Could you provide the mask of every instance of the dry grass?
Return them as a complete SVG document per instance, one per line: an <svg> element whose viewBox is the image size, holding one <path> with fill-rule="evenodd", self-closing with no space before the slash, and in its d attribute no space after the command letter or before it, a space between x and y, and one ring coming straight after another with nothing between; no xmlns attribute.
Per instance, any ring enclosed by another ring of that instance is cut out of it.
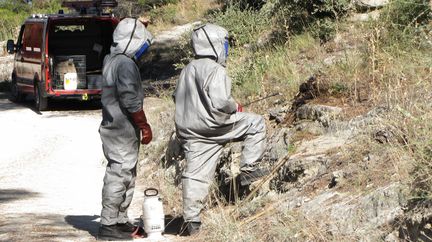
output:
<svg viewBox="0 0 432 242"><path fill-rule="evenodd" d="M207 15L213 10L221 6L214 0L204 1L196 0L181 0L177 3L173 4L168 4L164 6L154 9L149 12L144 14L142 17L151 21L151 23L149 26L149 30L155 33L168 29L174 26L188 23L204 19L206 15Z"/></svg>
<svg viewBox="0 0 432 242"><path fill-rule="evenodd" d="M275 92L283 92L283 97L267 99L248 107L249 111L264 114L278 102L279 105L288 105L297 92L299 85L311 75L319 74L329 88L328 93L313 102L343 107L346 120L362 114L375 106L386 106L389 111L382 120L381 126L391 128L394 139L384 144L377 143L370 134L361 138L330 155L334 162L327 175L317 179L303 189L312 196L317 190L325 188L331 179L331 172L341 170L346 171L346 181L337 188L340 192L359 194L395 182L412 185L412 198L432 199L432 125L430 121L432 117L432 46L430 42L432 26L426 26L420 33L406 32L404 38L395 38L379 23L354 24L341 22L336 28L338 32L335 39L323 44L306 33L294 36L287 43L274 46L266 45L257 47L253 44L238 46L231 51L228 68L234 84L234 95L243 104ZM196 237L198 241L347 241L359 238L348 238L329 233L329 228L295 209L289 210L284 208L283 204L267 197L258 197L250 202L229 206L217 199L211 201L203 216L204 220L204 231ZM170 210L176 213L181 211L180 189L172 185L172 180L154 169L148 179L154 182L166 192L167 203ZM189 11L185 4L191 0L186 0L175 6L168 6L181 16ZM296 140L300 142L312 138L311 134L306 132L297 134ZM214 6L210 3L195 12L201 13L190 17L195 19ZM154 28L166 28L170 21L155 22ZM227 212L231 210L238 210L240 215ZM334 59L330 63L326 63L327 58Z"/></svg>

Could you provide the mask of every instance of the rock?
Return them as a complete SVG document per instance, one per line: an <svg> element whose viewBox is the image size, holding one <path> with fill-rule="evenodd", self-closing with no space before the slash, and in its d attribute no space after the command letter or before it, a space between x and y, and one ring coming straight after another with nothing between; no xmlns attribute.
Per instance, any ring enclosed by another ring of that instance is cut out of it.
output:
<svg viewBox="0 0 432 242"><path fill-rule="evenodd" d="M279 192L285 192L289 190L293 187L300 188L304 184L309 181L323 174L327 171L327 165L329 162L327 155L317 155L315 156L309 156L301 157L295 156L289 159L287 163L279 171L277 177L273 179L271 183L271 187Z"/></svg>
<svg viewBox="0 0 432 242"><path fill-rule="evenodd" d="M332 188L339 184L340 185L345 177L345 175L344 171L340 170L332 173L332 177L330 182L328 186L330 188Z"/></svg>
<svg viewBox="0 0 432 242"><path fill-rule="evenodd" d="M306 120L319 121L324 127L328 127L331 120L337 119L340 115L342 111L342 108L323 105L322 105L305 104L297 109L296 116L297 120L308 119Z"/></svg>
<svg viewBox="0 0 432 242"><path fill-rule="evenodd" d="M11 76L13 68L14 56L12 55L6 55L8 56L0 57L0 82L11 79Z"/></svg>
<svg viewBox="0 0 432 242"><path fill-rule="evenodd" d="M269 119L272 120L276 120L277 125L278 124L280 123L284 120L284 116L285 110L281 108L274 108L269 111Z"/></svg>
<svg viewBox="0 0 432 242"><path fill-rule="evenodd" d="M414 202L407 208L404 215L400 216L399 220L395 222L397 226L399 237L402 241L431 241L430 238L432 238L432 202L429 200L420 201Z"/></svg>
<svg viewBox="0 0 432 242"><path fill-rule="evenodd" d="M376 10L371 12L365 13L356 13L349 17L348 20L354 22L366 22L372 20L376 20L378 19L380 15L380 11L378 10Z"/></svg>
<svg viewBox="0 0 432 242"><path fill-rule="evenodd" d="M307 132L313 135L318 136L325 134L326 132L325 128L318 122L314 121L303 120L303 121L298 122L294 127L293 129L296 131L300 131Z"/></svg>
<svg viewBox="0 0 432 242"><path fill-rule="evenodd" d="M386 242L398 242L400 241L398 232L397 231L393 231L393 232L387 235L384 240Z"/></svg>
<svg viewBox="0 0 432 242"><path fill-rule="evenodd" d="M357 7L364 8L379 8L384 6L388 4L389 2L389 0L354 0L354 2Z"/></svg>
<svg viewBox="0 0 432 242"><path fill-rule="evenodd" d="M337 58L336 56L330 56L326 58L323 60L323 62L324 64L329 66L334 64L336 62Z"/></svg>
<svg viewBox="0 0 432 242"><path fill-rule="evenodd" d="M382 232L377 228L387 225L392 222L403 213L402 207L406 204L405 188L400 183L394 183L389 185L379 188L366 194L357 194L342 193L331 191L327 191L315 197L310 201L305 203L301 208L306 215L311 218L316 217L318 218L323 216L329 218L322 222L326 223L331 233L337 234L341 236L349 236L349 238L362 238L362 241L377 241L383 237Z"/></svg>
<svg viewBox="0 0 432 242"><path fill-rule="evenodd" d="M292 133L288 128L279 129L281 130L269 138L268 143L268 148L269 146L267 153L265 154L265 158L266 158L272 162L276 162L280 159L284 157L288 154L289 150L290 143L289 140Z"/></svg>
<svg viewBox="0 0 432 242"><path fill-rule="evenodd" d="M7 41L0 41L0 56L4 56L8 54L7 51L6 46L7 48L6 44L7 46Z"/></svg>

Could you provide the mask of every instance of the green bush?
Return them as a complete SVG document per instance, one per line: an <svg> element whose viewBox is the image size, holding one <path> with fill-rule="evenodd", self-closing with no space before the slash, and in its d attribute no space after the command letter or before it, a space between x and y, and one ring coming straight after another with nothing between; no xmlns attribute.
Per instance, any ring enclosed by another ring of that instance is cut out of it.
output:
<svg viewBox="0 0 432 242"><path fill-rule="evenodd" d="M389 27L400 29L404 29L408 27L426 23L431 19L431 9L429 5L429 0L412 0L408 1L404 0L394 0L386 6L383 12L380 17L380 21L385 23Z"/></svg>
<svg viewBox="0 0 432 242"><path fill-rule="evenodd" d="M215 23L226 28L229 32L230 36L235 39L235 44L241 46L245 44L250 44L255 42L259 38L261 33L267 29L271 28L271 20L263 12L259 11L254 11L250 9L242 10L237 6L234 5L226 7L225 11L215 13L210 17L210 21Z"/></svg>
<svg viewBox="0 0 432 242"><path fill-rule="evenodd" d="M271 13L275 12L274 17L276 28L281 34L278 35L288 39L291 35L300 33L312 27L317 27L320 29L316 31L318 37L322 37L322 41L327 41L334 32L330 28L331 23L330 20L336 20L344 16L350 9L351 5L349 0L275 0L273 6L273 10Z"/></svg>
<svg viewBox="0 0 432 242"><path fill-rule="evenodd" d="M150 11L150 16L153 22L154 21L163 21L168 22L173 24L176 23L177 11L176 6L174 5L169 5L162 8L156 8Z"/></svg>
<svg viewBox="0 0 432 242"><path fill-rule="evenodd" d="M9 38L16 39L19 27L30 14L35 13L47 14L52 13L56 13L61 7L60 0L34 0L32 5L27 4L20 0L13 0L7 1L0 2L0 40L11 39Z"/></svg>
<svg viewBox="0 0 432 242"><path fill-rule="evenodd" d="M265 4L268 1L264 0L219 0L219 4L220 3L227 7L228 6L236 6L240 8L242 10L251 9L258 10L262 8Z"/></svg>
<svg viewBox="0 0 432 242"><path fill-rule="evenodd" d="M178 2L180 0L139 0L137 1L138 5L139 5L147 10L169 4L174 4Z"/></svg>
<svg viewBox="0 0 432 242"><path fill-rule="evenodd" d="M13 39L15 39L17 36L19 26L21 25L28 15L27 13L17 13L7 9L4 9L0 8L0 40Z"/></svg>

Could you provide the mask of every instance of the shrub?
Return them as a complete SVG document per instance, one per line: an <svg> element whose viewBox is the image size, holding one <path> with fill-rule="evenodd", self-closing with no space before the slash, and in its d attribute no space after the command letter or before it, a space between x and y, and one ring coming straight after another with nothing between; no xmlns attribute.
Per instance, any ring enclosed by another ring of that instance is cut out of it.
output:
<svg viewBox="0 0 432 242"><path fill-rule="evenodd" d="M22 23L27 16L29 14L25 13L16 13L10 10L6 9L1 9L0 7L0 38L1 40L12 39L17 37L18 28Z"/></svg>
<svg viewBox="0 0 432 242"><path fill-rule="evenodd" d="M178 2L180 0L138 0L137 3L142 7L147 10L153 9L155 8L169 4L174 4Z"/></svg>
<svg viewBox="0 0 432 242"><path fill-rule="evenodd" d="M273 7L275 14L274 20L276 27L282 34L278 35L288 39L291 35L300 33L311 27L317 27L321 28L325 26L329 26L329 20L338 19L346 14L351 7L349 0L275 0ZM328 27L326 34L320 34L316 37L323 37L322 40L327 41L334 31L328 31ZM317 32L321 32L327 28L323 28Z"/></svg>
<svg viewBox="0 0 432 242"><path fill-rule="evenodd" d="M413 0L409 1L403 0L395 0L388 4L381 15L380 20L385 23L387 27L391 27L399 29L404 29L410 26L415 26L418 24L423 24L428 22L431 18L431 8L429 5L429 0Z"/></svg>
<svg viewBox="0 0 432 242"><path fill-rule="evenodd" d="M57 12L61 7L60 0L34 0L32 5L26 4L22 1L18 0L12 0L10 1L6 1L0 2L0 39L3 40L10 38L16 38L17 32L18 34L19 27L28 16L32 13L40 13L44 14L53 13Z"/></svg>
<svg viewBox="0 0 432 242"><path fill-rule="evenodd" d="M269 18L262 12L258 11L258 12L250 9L242 10L236 5L232 5L227 7L224 12L218 12L214 14L210 17L210 21L215 23L226 28L229 32L231 36L235 39L235 44L241 46L245 44L250 44L255 42L259 38L261 33L270 27L271 22Z"/></svg>

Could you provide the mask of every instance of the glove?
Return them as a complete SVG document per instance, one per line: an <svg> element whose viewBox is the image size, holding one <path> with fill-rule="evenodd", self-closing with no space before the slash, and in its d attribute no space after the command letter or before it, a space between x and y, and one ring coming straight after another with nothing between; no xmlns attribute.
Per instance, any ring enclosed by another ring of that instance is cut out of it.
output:
<svg viewBox="0 0 432 242"><path fill-rule="evenodd" d="M131 114L133 121L135 124L141 131L142 136L141 141L142 144L149 144L152 139L152 131L150 126L147 122L147 120L145 114L143 110L140 110L140 111L133 113L131 113Z"/></svg>
<svg viewBox="0 0 432 242"><path fill-rule="evenodd" d="M243 106L242 108L241 104L237 103L237 112L243 112Z"/></svg>

